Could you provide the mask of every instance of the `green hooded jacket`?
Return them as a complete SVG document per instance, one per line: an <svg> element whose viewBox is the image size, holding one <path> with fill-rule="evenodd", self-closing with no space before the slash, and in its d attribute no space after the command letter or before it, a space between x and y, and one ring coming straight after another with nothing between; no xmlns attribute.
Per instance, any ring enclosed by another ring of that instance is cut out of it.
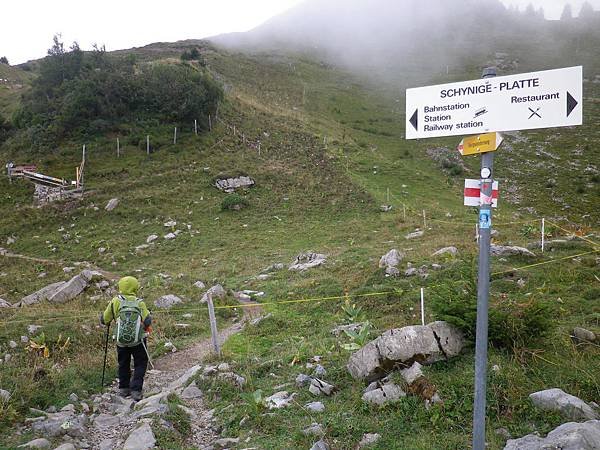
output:
<svg viewBox="0 0 600 450"><path fill-rule="evenodd" d="M118 283L119 293L128 300L133 300L137 299L137 293L140 287L138 280L135 277L127 276L120 279ZM101 322L106 325L117 318L119 314L121 302L118 296L113 298L101 316ZM146 328L150 326L152 322L151 315L144 301L140 301L139 305L142 313L142 320Z"/></svg>

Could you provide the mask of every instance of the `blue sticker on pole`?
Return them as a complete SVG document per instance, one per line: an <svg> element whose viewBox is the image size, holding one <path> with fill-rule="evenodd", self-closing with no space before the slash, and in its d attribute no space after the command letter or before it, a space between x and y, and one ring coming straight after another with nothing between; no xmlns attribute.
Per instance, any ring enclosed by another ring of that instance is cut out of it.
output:
<svg viewBox="0 0 600 450"><path fill-rule="evenodd" d="M491 228L491 210L487 209L481 209L479 215L479 228L482 229L487 229Z"/></svg>

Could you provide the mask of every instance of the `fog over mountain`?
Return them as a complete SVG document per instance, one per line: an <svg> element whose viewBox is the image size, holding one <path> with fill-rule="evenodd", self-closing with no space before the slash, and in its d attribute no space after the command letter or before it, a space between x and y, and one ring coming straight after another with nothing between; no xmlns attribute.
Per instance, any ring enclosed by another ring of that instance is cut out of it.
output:
<svg viewBox="0 0 600 450"><path fill-rule="evenodd" d="M498 0L463 0L459 1L435 0L308 0L247 33L235 33L212 38L215 43L234 49L254 51L258 50L271 51L278 50L308 52L333 62L368 71L392 71L399 68L421 70L478 61L483 65L494 53L508 51L517 42L520 48L529 47L533 56L539 43L549 43L556 38L547 34L553 25L536 11L520 12L510 10ZM562 47L572 43L563 39L551 45Z"/></svg>

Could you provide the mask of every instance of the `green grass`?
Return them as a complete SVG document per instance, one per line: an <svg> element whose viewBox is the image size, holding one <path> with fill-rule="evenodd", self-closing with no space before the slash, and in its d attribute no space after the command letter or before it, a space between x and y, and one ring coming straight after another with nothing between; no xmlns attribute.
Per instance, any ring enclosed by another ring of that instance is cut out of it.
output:
<svg viewBox="0 0 600 450"><path fill-rule="evenodd" d="M364 432L381 432L380 448L462 449L468 446L472 406L473 352L426 369L427 376L437 385L445 404L428 409L414 396L385 409L367 408L360 400L363 384L352 380L345 367L350 353L343 348L349 337L334 338L328 330L346 321L342 299L285 305L271 304L284 300L348 295L374 326L374 333L419 322L419 287L426 287L426 300L444 291L440 287L475 276L474 210L462 206L462 176L452 176L424 154L427 148L456 146L455 139L412 142L402 139L404 119L399 91L305 59L211 52L208 65L232 88L220 117L252 141L261 140L261 154L245 145L220 123L211 133L194 137L190 125L177 124L181 132L178 145L168 144L149 156L136 145L125 145L117 159L113 135L87 141L86 196L78 203L32 208L32 187L25 182L0 179L0 235L17 237L10 251L51 260L47 264L0 257L0 297L13 302L51 282L67 279L61 268L85 261L118 275L133 274L142 281L142 295L151 306L158 296L172 292L187 301L172 312L154 311L156 322L151 349L155 356L165 351L162 345L168 339L180 348L209 335L207 316L193 282L222 283L228 290L252 289L264 291L265 310L274 316L230 339L224 349L225 359L249 381L242 393L225 384L205 383L209 407L215 408L225 436L251 438L246 445L267 448L309 448L313 441L299 432L313 421L322 422L333 449L353 448ZM600 331L596 255L586 255L578 261L567 260L494 276L490 301L518 306L537 295L552 303L556 311L549 337L525 348L491 350L490 365L498 365L501 371L490 373L488 438L492 449L503 448L493 429L503 426L516 437L536 430L545 433L560 423L560 418L533 410L526 396L535 390L557 386L590 402L600 394L596 373L600 372L598 346L574 347L567 336L573 325ZM75 301L61 306L45 305L0 312L0 356L8 351L8 339L18 340L30 322L42 325L51 349L48 360L18 347L12 363L0 365L0 387L16 393L2 410L0 446L23 441L3 432L28 414L28 407L61 406L70 392L98 391L103 353L103 329L96 327L97 315L109 298L93 301L94 289ZM581 169L597 160L597 91L587 86L586 117L583 128L523 133L528 141L507 137L514 150L497 153L496 166L501 182L501 200L495 215L498 242L522 245L539 240L539 223L519 223L533 218L562 216L598 233L598 183L589 175L593 187L578 195L569 187L577 166L568 166L551 189L538 189L554 169L534 164L526 152L534 142L564 159L570 154ZM312 417L301 406L313 399L306 389L300 390L296 405L271 416L248 400L257 389L270 396L278 385L292 382L314 355L323 355L328 380L340 388L334 397L325 399L326 412ZM67 142L60 148L36 155L19 154L5 146L1 151L4 159L36 163L43 173L73 178L82 142ZM427 278L386 278L376 263L391 247L400 249L414 266L443 264ZM223 211L221 206L226 196L211 185L217 176L242 172L256 179L256 186L241 193L249 206L239 211ZM254 278L264 268L279 261L289 265L297 254L308 249L329 255L325 266L302 273L280 271L264 282ZM590 251L584 242L528 258L493 259L492 273ZM186 425L172 404L171 413L181 430L157 436L164 448L182 448ZM522 204L512 204L502 198L503 185L515 184L522 193ZM175 220L182 233L173 241L162 240L167 220ZM430 257L436 249L455 244L460 255L447 259ZM151 137L168 143L172 125L164 124L151 131ZM424 237L406 241L405 235L423 226L423 208L428 222ZM151 233L162 237L149 249L135 252ZM557 212L555 196L562 196L572 208ZM116 210L107 213L103 207L114 196L121 200ZM476 176L477 158L471 158L465 176ZM219 309L221 328L233 314ZM83 316L75 321L56 317L74 312ZM58 338L72 338L65 350L59 350ZM379 212L380 204L394 205L390 213ZM546 228L551 237L564 236L560 230ZM116 365L111 352L109 367L113 377ZM537 215L519 209L534 205ZM36 369L44 369L45 375L35 378ZM525 279L525 288L516 284L517 278ZM427 320L437 319L428 307ZM585 151L573 156L574 146ZM386 293L366 298L364 293ZM184 321L190 328L174 327Z"/></svg>

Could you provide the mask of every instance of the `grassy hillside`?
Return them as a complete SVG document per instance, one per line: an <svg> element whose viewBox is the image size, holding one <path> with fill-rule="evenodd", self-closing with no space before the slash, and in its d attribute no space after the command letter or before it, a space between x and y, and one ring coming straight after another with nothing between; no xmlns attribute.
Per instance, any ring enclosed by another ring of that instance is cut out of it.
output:
<svg viewBox="0 0 600 450"><path fill-rule="evenodd" d="M170 312L154 310L157 320L151 351L160 354L167 339L179 347L207 335L207 315L193 282L222 283L227 288L265 291L264 304L271 317L231 339L225 346L225 359L249 381L242 394L220 385L204 385L209 405L215 408L225 436L240 437L243 447L276 448L309 448L314 440L299 432L315 420L323 424L328 442L334 450L352 448L366 431L383 434L376 448L461 449L468 447L472 405L473 349L456 359L427 368L426 375L438 388L444 403L428 409L418 397L409 397L394 406L374 410L361 403L363 384L352 380L345 367L350 353L343 347L351 338L331 336L330 329L348 320L353 302L363 310L359 315L373 324L372 338L385 329L419 323L419 288L426 288L426 321L438 319L434 304L473 296L472 287L476 269L475 212L462 206L462 178L476 174L476 158L465 161L465 167L452 160L440 163L427 156L427 150L447 148L452 155L457 140L404 141L403 97L397 85L377 85L332 66L308 59L270 54L244 55L212 50L204 53L211 71L224 85L227 97L212 132L195 137L191 123L181 127L177 145L170 144L173 124L159 124L150 130L151 138L162 141L162 148L149 156L122 136L122 156L116 158L114 134L89 140L85 199L41 208L31 207L32 185L0 179L0 234L8 251L47 260L34 262L0 256L0 297L12 303L50 282L69 278L61 268L86 262L119 275L134 274L141 279L144 297L152 304L161 294L172 293L187 299L185 305ZM574 346L567 335L574 325L600 332L597 244L577 240L533 258L493 258L491 304L510 313L518 325L532 303L542 300L553 314L548 334L513 348L491 349L489 396L489 448L502 449L503 441L493 430L504 426L516 437L532 431L546 432L561 422L561 418L534 410L526 396L535 390L557 386L590 402L600 397L598 346ZM586 235L591 242L598 242L598 171L599 135L598 84L585 84L584 127L508 135L506 147L497 153L496 166L501 182L501 201L496 213L497 242L523 245L540 240L539 219L547 216L567 230ZM27 438L4 431L29 414L28 407L62 406L70 392L96 392L101 373L103 334L96 325L97 313L107 300L93 290L73 302L58 306L45 304L17 310L0 310L0 356L10 352L13 359L0 365L0 387L14 393L9 403L0 405L1 446L13 447ZM328 371L326 379L340 388L320 416L311 415L301 406L313 398L301 389L295 406L269 416L251 396L259 390L267 397L301 373L317 354ZM72 178L82 142L73 140L46 154L22 154L4 146L2 158L36 163L44 173ZM256 179L256 186L241 193L250 206L240 211L222 211L225 195L212 186L216 177L244 173ZM428 266L429 278L386 278L376 262L391 248L399 248L414 267ZM255 277L266 267L276 262L290 263L299 252L311 250L329 255L326 265L299 274L282 270L263 282ZM28 324L41 324L51 356L44 358L20 345L11 350L7 342L26 334ZM167 220L175 220L182 233L173 241L162 240ZM454 244L460 252L455 258L432 258L435 249ZM475 61L463 72L450 75L455 79L479 77ZM135 251L151 233L162 236L154 246ZM519 204L504 199L504 186L515 186ZM568 236L567 232L548 224L547 238ZM108 199L119 197L120 204L112 213L103 210ZM416 229L424 229L424 236L412 241L404 237ZM380 205L393 204L391 212L381 213ZM182 321L192 322L192 328L175 328ZM299 299L318 299L300 303L279 303ZM232 317L220 309L222 323Z"/></svg>
<svg viewBox="0 0 600 450"><path fill-rule="evenodd" d="M20 97L26 90L29 82L34 75L17 67L8 66L10 65L0 64L0 114L8 118L15 110L18 105Z"/></svg>

